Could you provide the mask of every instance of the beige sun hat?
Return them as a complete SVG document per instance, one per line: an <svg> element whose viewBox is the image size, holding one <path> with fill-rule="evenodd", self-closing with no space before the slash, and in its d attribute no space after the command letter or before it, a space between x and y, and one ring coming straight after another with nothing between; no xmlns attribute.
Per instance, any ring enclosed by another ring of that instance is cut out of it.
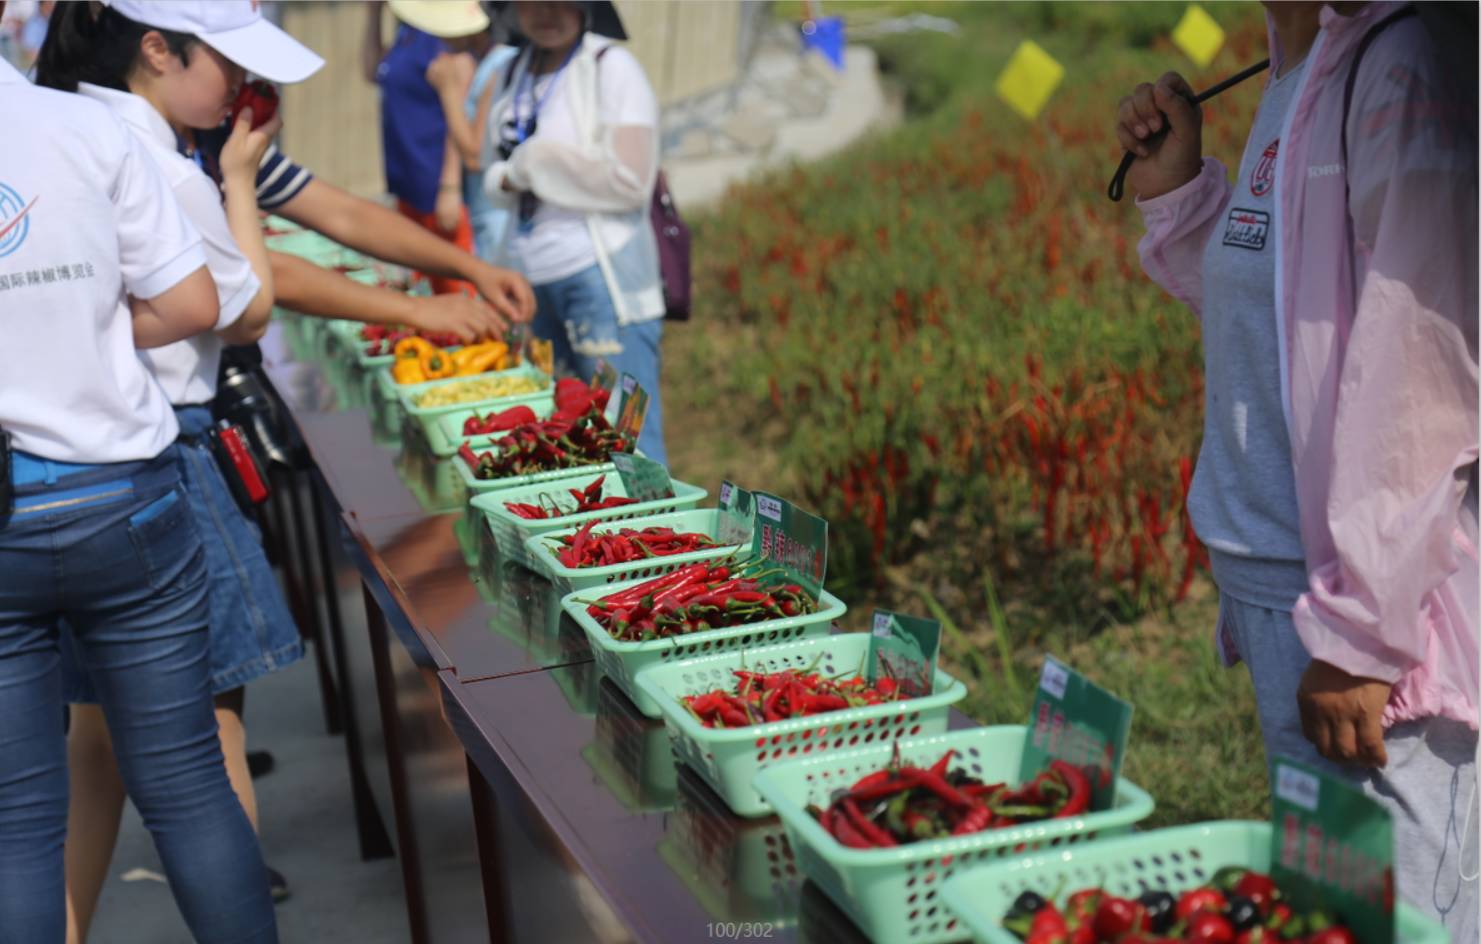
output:
<svg viewBox="0 0 1481 944"><path fill-rule="evenodd" d="M389 0L388 4L392 12L399 20L420 31L441 38L458 38L477 34L489 30L490 20L477 0Z"/></svg>

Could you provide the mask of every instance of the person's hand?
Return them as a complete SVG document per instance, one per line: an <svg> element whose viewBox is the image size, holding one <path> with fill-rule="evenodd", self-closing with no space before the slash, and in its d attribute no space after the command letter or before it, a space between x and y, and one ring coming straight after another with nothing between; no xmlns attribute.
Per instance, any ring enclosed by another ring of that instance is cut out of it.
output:
<svg viewBox="0 0 1481 944"><path fill-rule="evenodd" d="M532 320L535 313L536 305L533 291L526 279L517 272L482 263L477 272L467 276L481 295L511 322L526 323Z"/></svg>
<svg viewBox="0 0 1481 944"><path fill-rule="evenodd" d="M444 333L456 335L467 344L488 338L502 339L508 327L507 321L488 302L459 293L451 293L411 299L413 305L406 319L407 323L425 333Z"/></svg>
<svg viewBox="0 0 1481 944"><path fill-rule="evenodd" d="M437 226L442 233L450 236L456 232L462 217L463 205L460 193L457 189L443 187L439 189L434 206L434 217Z"/></svg>
<svg viewBox="0 0 1481 944"><path fill-rule="evenodd" d="M282 127L281 112L256 130L251 129L252 110L249 106L239 113L229 136L222 149L219 160L223 180L244 180L255 185L256 175L263 156Z"/></svg>
<svg viewBox="0 0 1481 944"><path fill-rule="evenodd" d="M1354 676L1329 663L1313 660L1304 674L1297 693L1303 733L1323 757L1338 763L1371 767L1385 767L1387 762L1381 718L1392 688L1389 683L1374 679Z"/></svg>
<svg viewBox="0 0 1481 944"><path fill-rule="evenodd" d="M443 94L454 94L461 98L466 96L476 70L476 62L471 54L464 52L443 52L433 59L425 71L425 78L432 87Z"/></svg>
<svg viewBox="0 0 1481 944"><path fill-rule="evenodd" d="M1116 134L1123 148L1137 155L1126 177L1126 184L1142 199L1150 199L1170 192L1196 178L1202 167L1201 140L1202 111L1200 107L1192 103L1195 94L1182 75L1169 71L1154 84L1143 83L1120 102ZM1165 128L1168 132L1158 140L1157 134Z"/></svg>

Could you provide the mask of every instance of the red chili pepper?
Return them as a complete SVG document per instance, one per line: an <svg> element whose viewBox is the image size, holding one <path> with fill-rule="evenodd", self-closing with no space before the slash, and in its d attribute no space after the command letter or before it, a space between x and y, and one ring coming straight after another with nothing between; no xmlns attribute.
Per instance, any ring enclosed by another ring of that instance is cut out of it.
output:
<svg viewBox="0 0 1481 944"><path fill-rule="evenodd" d="M846 796L841 803L841 808L851 824L873 845L877 847L894 847L899 843L888 833L863 814L854 800Z"/></svg>
<svg viewBox="0 0 1481 944"><path fill-rule="evenodd" d="M1056 814L1056 818L1066 818L1083 814L1089 810L1091 795L1091 786L1088 779L1080 768L1061 760L1054 760L1050 766L1050 772L1059 775L1069 790L1069 795Z"/></svg>
<svg viewBox="0 0 1481 944"><path fill-rule="evenodd" d="M279 98L276 88L262 79L243 83L231 107L231 124L235 123L240 112L249 106L253 113L251 126L254 130L268 123L276 114Z"/></svg>
<svg viewBox="0 0 1481 944"><path fill-rule="evenodd" d="M959 821L952 831L952 835L963 835L978 832L991 827L993 816L991 811L985 804L973 808Z"/></svg>
<svg viewBox="0 0 1481 944"><path fill-rule="evenodd" d="M956 753L955 749L949 749L944 755L929 768L930 772L939 777L943 777L947 774L949 762Z"/></svg>

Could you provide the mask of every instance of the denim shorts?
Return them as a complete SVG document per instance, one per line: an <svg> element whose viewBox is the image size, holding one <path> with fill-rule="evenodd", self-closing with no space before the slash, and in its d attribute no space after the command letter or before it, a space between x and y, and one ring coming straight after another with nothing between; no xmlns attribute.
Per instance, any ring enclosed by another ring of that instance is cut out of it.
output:
<svg viewBox="0 0 1481 944"><path fill-rule="evenodd" d="M258 526L244 515L228 487L204 437L212 422L210 409L205 406L176 407L182 437L178 447L182 481L193 517L204 541L209 582L210 627L209 650L212 693L220 694L288 665L304 655L300 634L263 548ZM91 703L97 700L91 683L79 670L71 634L63 632L64 691L71 702Z"/></svg>

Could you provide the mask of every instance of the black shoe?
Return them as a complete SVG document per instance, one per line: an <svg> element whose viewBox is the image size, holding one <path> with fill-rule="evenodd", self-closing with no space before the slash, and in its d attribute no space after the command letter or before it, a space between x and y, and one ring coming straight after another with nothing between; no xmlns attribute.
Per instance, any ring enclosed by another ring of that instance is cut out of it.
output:
<svg viewBox="0 0 1481 944"><path fill-rule="evenodd" d="M278 871L269 867L268 872L270 883L270 892L273 903L278 904L290 898L292 894L285 877Z"/></svg>
<svg viewBox="0 0 1481 944"><path fill-rule="evenodd" d="M262 778L273 772L275 768L275 759L269 751L249 751L246 756L250 777L254 780Z"/></svg>

